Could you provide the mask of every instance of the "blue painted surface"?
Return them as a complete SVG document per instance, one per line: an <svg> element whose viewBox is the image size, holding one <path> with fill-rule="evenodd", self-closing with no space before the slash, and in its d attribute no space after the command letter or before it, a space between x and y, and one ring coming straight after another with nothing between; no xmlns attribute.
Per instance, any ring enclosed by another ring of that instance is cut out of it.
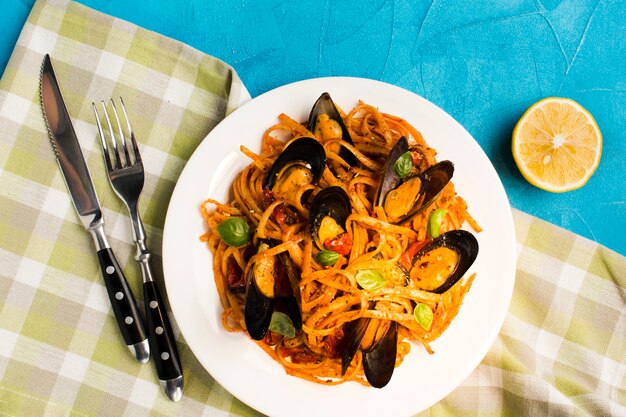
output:
<svg viewBox="0 0 626 417"><path fill-rule="evenodd" d="M537 216L626 254L626 8L620 1L584 0L517 0L476 2L469 0L396 1L366 0L360 2L320 1L298 1L190 0L184 1L156 0L79 0L83 4L179 40L226 61L235 68L253 96L285 84L312 77L342 75L365 77L390 82L419 94L440 106L465 126L486 152L499 173L513 207ZM562 194L553 194L537 189L524 180L514 163L510 150L512 128L528 106L546 96L569 97L579 102L595 116L604 136L603 156L598 170L582 189ZM0 15L0 73L5 65L34 0L2 0L3 11Z"/></svg>

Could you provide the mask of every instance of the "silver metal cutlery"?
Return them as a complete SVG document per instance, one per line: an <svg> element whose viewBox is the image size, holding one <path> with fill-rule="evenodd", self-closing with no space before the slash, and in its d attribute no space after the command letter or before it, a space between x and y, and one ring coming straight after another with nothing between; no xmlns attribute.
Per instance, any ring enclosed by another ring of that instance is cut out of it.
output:
<svg viewBox="0 0 626 417"><path fill-rule="evenodd" d="M111 99L109 107L102 101L102 110L112 146L109 148L96 104L92 103L103 151L104 159L110 184L118 196L125 204L129 210L132 226L132 234L136 247L136 260L139 264L142 273L145 308L148 326L148 336L160 383L171 400L178 401L182 395L183 381L182 370L174 336L167 313L150 265L151 254L146 245L146 234L138 210L138 203L144 184L144 167L134 133L123 101L120 97L120 104L125 122L123 127L115 102ZM110 112L115 123L111 123Z"/></svg>
<svg viewBox="0 0 626 417"><path fill-rule="evenodd" d="M83 225L92 235L106 288L118 326L127 346L139 362L147 363L152 352L160 382L165 392L173 402L182 398L183 382L182 368L174 336L161 294L155 281L150 263L151 254L146 245L146 236L138 210L138 201L144 185L144 168L135 137L123 101L120 102L126 124L126 134L123 128L114 102L111 99L111 112L116 123L117 130L113 127L106 104L102 103L104 114L112 145L112 159L95 103L93 108L102 145L109 182L116 193L125 203L130 213L133 237L137 250L135 259L139 263L143 279L143 289L148 330L144 327L144 321L131 290L107 240L102 212L90 174L57 81L50 57L46 54L42 64L40 76L40 91L42 110L50 142L76 211Z"/></svg>

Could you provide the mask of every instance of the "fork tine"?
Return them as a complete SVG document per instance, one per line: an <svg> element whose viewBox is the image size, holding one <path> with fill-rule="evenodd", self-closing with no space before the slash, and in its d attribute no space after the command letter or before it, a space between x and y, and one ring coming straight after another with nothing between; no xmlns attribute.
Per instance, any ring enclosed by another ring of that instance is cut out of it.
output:
<svg viewBox="0 0 626 417"><path fill-rule="evenodd" d="M111 103L118 130L119 135L121 140L121 147L122 147L125 159L125 166L131 166L132 162L129 155L126 138L122 127L115 103L113 99L111 99Z"/></svg>
<svg viewBox="0 0 626 417"><path fill-rule="evenodd" d="M133 148L135 160L137 162L141 162L141 157L132 126L126 110L124 102L122 97L120 97L120 101L122 109L126 122Z"/></svg>
<svg viewBox="0 0 626 417"><path fill-rule="evenodd" d="M104 101L102 101L101 104L104 111L105 119L106 120L111 137L111 140L115 156L116 162L114 166L115 169L122 168L122 163L117 144L117 140L109 117L106 105Z"/></svg>
<svg viewBox="0 0 626 417"><path fill-rule="evenodd" d="M105 163L109 172L113 169L110 157L109 151L104 133L102 127L97 110L96 103L92 102L92 107L95 117L97 125L99 136L101 140L101 143L105 160Z"/></svg>

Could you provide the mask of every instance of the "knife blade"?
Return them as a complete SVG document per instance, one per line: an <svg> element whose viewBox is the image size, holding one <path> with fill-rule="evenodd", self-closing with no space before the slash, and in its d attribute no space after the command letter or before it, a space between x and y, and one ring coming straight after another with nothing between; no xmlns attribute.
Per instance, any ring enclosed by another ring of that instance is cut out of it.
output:
<svg viewBox="0 0 626 417"><path fill-rule="evenodd" d="M42 64L40 76L40 95L43 114L51 145L69 192L72 202L83 225L92 235L105 284L115 317L126 344L136 359L142 363L146 363L150 356L149 343L143 321L135 299L108 242L104 230L104 221L100 205L74 129L57 81L50 57L47 53Z"/></svg>

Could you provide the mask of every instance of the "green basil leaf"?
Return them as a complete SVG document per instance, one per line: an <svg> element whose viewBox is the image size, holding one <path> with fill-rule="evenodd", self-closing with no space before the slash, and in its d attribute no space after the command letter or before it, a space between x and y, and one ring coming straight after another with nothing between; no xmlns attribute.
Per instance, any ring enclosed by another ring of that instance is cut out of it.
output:
<svg viewBox="0 0 626 417"><path fill-rule="evenodd" d="M274 311L272 314L271 320L268 328L272 331L279 334L289 338L294 338L296 331L292 321L289 316L282 312Z"/></svg>
<svg viewBox="0 0 626 417"><path fill-rule="evenodd" d="M437 209L432 211L429 217L428 222L427 228L428 234L431 238L437 238L440 234L440 230L442 222L444 217L447 212L447 209Z"/></svg>
<svg viewBox="0 0 626 417"><path fill-rule="evenodd" d="M316 257L317 262L324 266L331 266L335 264L339 259L340 255L336 252L331 250L323 250L319 252L318 253Z"/></svg>
<svg viewBox="0 0 626 417"><path fill-rule="evenodd" d="M250 228L244 219L234 217L220 223L217 227L218 232L223 241L227 243L230 246L237 247L242 246L248 243L250 239Z"/></svg>
<svg viewBox="0 0 626 417"><path fill-rule="evenodd" d="M403 178L407 176L413 167L412 157L410 151L407 151L399 157L396 161L394 165L394 170L397 175L401 178Z"/></svg>
<svg viewBox="0 0 626 417"><path fill-rule="evenodd" d="M384 286L386 281L385 278L381 272L377 270L359 270L356 275L356 280L359 285L364 289L371 291L378 291Z"/></svg>
<svg viewBox="0 0 626 417"><path fill-rule="evenodd" d="M427 304L421 303L417 303L414 310L414 316L416 320L420 325L422 327L426 330L430 330L432 324L433 318L433 312L431 308Z"/></svg>

